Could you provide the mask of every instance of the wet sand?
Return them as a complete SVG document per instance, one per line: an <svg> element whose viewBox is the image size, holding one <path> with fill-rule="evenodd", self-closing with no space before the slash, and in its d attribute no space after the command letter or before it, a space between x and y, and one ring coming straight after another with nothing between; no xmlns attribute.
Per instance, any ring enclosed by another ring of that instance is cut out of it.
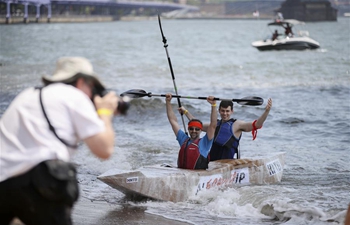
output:
<svg viewBox="0 0 350 225"><path fill-rule="evenodd" d="M181 222L167 219L163 217L150 214L144 212L147 208L135 207L128 205L112 205L105 202L97 201L91 202L90 200L86 199L80 197L78 203L74 206L73 213L72 217L74 225L109 225L113 224L124 225L151 225L156 224L179 225L188 225L188 223Z"/></svg>
<svg viewBox="0 0 350 225"><path fill-rule="evenodd" d="M145 213L146 208L139 207L135 207L128 205L112 205L105 202L97 201L91 201L87 199L80 197L78 202L75 205L72 214L73 225L112 225L116 224L121 225L156 225L160 224L175 225L188 225L188 223L177 221L167 219L163 217ZM9 225L25 225L17 219L16 219Z"/></svg>

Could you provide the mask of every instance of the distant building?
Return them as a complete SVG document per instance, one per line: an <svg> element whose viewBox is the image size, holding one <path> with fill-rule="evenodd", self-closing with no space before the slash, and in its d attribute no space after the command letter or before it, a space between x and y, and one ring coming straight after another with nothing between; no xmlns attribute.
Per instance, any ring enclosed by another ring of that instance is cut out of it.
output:
<svg viewBox="0 0 350 225"><path fill-rule="evenodd" d="M275 12L282 12L284 19L295 19L303 21L337 21L337 9L333 8L330 2L326 0L287 0L282 3L280 8Z"/></svg>
<svg viewBox="0 0 350 225"><path fill-rule="evenodd" d="M238 0L234 1L225 1L224 4L224 14L227 15L235 15L233 16L242 15L251 15L255 12L258 11L260 16L266 17L269 16L272 18L274 14L274 9L280 7L283 0L263 0L265 1L257 0Z"/></svg>
<svg viewBox="0 0 350 225"><path fill-rule="evenodd" d="M250 17L257 17L255 12L259 12L259 18L273 18L279 12L283 13L284 19L295 19L305 21L337 21L338 11L342 14L338 16L341 16L345 13L350 13L350 0L273 0L224 0L215 2L214 0L210 1L213 3L208 3L204 0L201 0L200 8L201 12L211 15L233 16Z"/></svg>

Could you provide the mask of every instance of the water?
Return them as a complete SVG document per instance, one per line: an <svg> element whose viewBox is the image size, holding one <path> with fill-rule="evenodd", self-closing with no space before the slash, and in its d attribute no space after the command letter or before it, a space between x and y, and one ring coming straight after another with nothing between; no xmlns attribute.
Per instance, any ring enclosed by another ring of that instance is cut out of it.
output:
<svg viewBox="0 0 350 225"><path fill-rule="evenodd" d="M115 152L110 160L102 161L93 156L83 145L72 160L79 165L79 179L82 198L94 201L106 201L117 208L123 205L139 208L146 208L146 213L194 224L224 224L251 225L255 224L318 225L343 224L345 211L350 201L350 36L350 19L339 18L338 22L307 23L305 29L309 31L311 37L320 42L321 48L314 51L278 51L260 52L251 46L251 42L263 38L266 25L269 21L263 20L163 20L163 30L169 44L168 48L175 75L175 81L180 95L199 96L213 95L222 98L241 98L247 96L260 96L266 101L270 96L273 100L273 107L263 129L259 130L257 139L253 141L250 133L244 133L241 143L241 156L247 157L266 152L286 151L286 165L281 184L262 186L251 186L224 190L220 192L205 192L185 202L178 203L151 201L143 202L133 201L95 178L111 168L136 169L140 166L163 163L176 163L178 146L166 117L164 98L148 97L133 100L127 116L115 118L116 142ZM91 60L104 82L119 93L137 88L156 94L174 93L174 88L157 20L144 21L79 24L39 24L0 26L0 49L1 77L0 116L11 101L23 88L40 85L40 76L53 73L55 60L61 56L83 56ZM182 104L203 121L209 121L209 107L205 100L182 100ZM255 120L264 110L264 105L256 107L235 105L234 117L247 121ZM174 109L177 103L173 99Z"/></svg>

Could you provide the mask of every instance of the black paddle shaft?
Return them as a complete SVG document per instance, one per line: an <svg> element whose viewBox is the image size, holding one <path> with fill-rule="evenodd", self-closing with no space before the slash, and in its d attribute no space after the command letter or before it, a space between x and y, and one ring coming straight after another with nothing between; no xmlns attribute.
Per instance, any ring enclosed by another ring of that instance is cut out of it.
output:
<svg viewBox="0 0 350 225"><path fill-rule="evenodd" d="M174 88L176 95L178 95L177 87L176 85L175 78L172 65L168 51L167 46L168 48L167 40L164 35L162 28L160 17L159 13L158 16L158 20L161 33L162 39L163 44L166 51L167 58L170 69L170 70L172 77ZM185 133L187 134L186 128L183 116L183 114L181 111L181 117ZM178 103L178 107L181 108L181 103L180 98L177 98Z"/></svg>
<svg viewBox="0 0 350 225"><path fill-rule="evenodd" d="M174 88L176 95L178 95L177 86L176 86L174 73L171 60L169 54L167 47L168 47L167 41L166 37L165 37L163 32L161 22L159 14L158 16L158 20L161 33L162 38L162 42L163 42L166 53L169 66L173 82L174 86ZM178 103L179 107L181 107L181 103L179 97L178 99Z"/></svg>
<svg viewBox="0 0 350 225"><path fill-rule="evenodd" d="M259 97L247 97L240 99L225 99L214 97L214 100L223 101L231 101L239 103L237 104L248 105L262 105L264 100ZM186 96L176 95L172 95L173 98L177 98L178 99L182 98L189 99L194 99L207 100L207 97L198 97ZM166 95L164 94L156 94L148 93L147 96L150 97L154 96L155 97L166 97Z"/></svg>
<svg viewBox="0 0 350 225"><path fill-rule="evenodd" d="M253 106L262 105L264 101L261 97L245 97L241 99L228 99L218 98L214 98L214 100L225 101L231 101L236 102L241 105L249 105ZM146 91L139 89L132 89L121 94L121 96L127 96L131 98L135 98L148 97L166 97L166 95L164 94L153 94L150 92L147 93ZM180 98L191 99L196 99L205 100L208 98L206 97L199 97L185 96L177 95L173 95L171 96L178 99Z"/></svg>

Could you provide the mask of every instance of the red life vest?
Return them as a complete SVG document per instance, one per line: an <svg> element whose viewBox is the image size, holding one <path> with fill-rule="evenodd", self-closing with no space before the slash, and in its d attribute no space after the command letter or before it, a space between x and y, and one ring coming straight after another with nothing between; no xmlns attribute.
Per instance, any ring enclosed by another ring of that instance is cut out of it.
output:
<svg viewBox="0 0 350 225"><path fill-rule="evenodd" d="M208 167L209 160L200 154L198 145L200 140L201 139L198 139L189 144L188 143L190 139L187 139L183 144L179 152L178 159L178 168L189 169L207 169Z"/></svg>

